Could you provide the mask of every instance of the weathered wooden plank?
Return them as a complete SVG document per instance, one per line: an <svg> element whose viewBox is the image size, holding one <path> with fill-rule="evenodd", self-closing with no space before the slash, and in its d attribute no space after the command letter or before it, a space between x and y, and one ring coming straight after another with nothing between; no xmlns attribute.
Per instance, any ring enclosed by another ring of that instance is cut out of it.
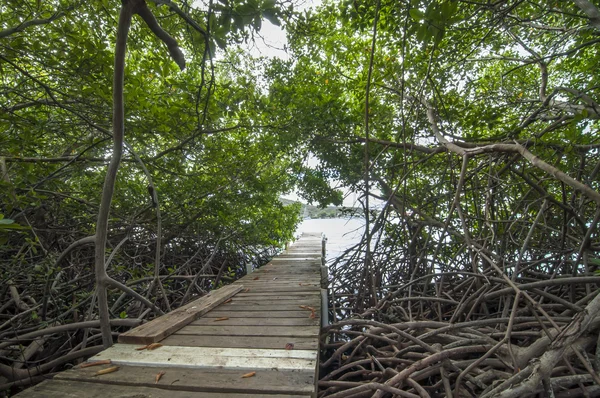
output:
<svg viewBox="0 0 600 398"><path fill-rule="evenodd" d="M226 317L233 318L301 318L309 318L310 311L303 310L299 310L289 311L219 311L214 310L203 317L218 318Z"/></svg>
<svg viewBox="0 0 600 398"><path fill-rule="evenodd" d="M227 306L250 305L257 306L272 305L274 302L283 306L295 305L297 309L299 305L305 305L314 306L320 304L320 298L314 296L302 296L295 298L290 299L282 298L286 296L270 296L273 297L283 297L276 300L263 297L242 297L231 302L226 304L221 305L224 307Z"/></svg>
<svg viewBox="0 0 600 398"><path fill-rule="evenodd" d="M300 262L291 262L285 261L270 262L259 268L259 270L265 269L269 269L273 271L273 272L278 271L280 267L290 270L297 268L296 271L303 271L310 270L316 268L317 264L321 263L320 259L313 260Z"/></svg>
<svg viewBox="0 0 600 398"><path fill-rule="evenodd" d="M314 337L276 337L254 336L242 338L226 336L206 336L173 334L162 342L166 345L174 346L197 347L246 348L285 349L286 345L290 343L294 344L294 349L305 350L315 350L318 345L318 338Z"/></svg>
<svg viewBox="0 0 600 398"><path fill-rule="evenodd" d="M260 270L255 271L251 276L252 278L249 279L253 280L257 277L268 278L277 278L281 280L302 280L306 278L317 277L320 273L320 268L314 267L315 268L305 272L301 272L295 271L296 272L278 271L272 271L268 269ZM248 279L248 277L245 278Z"/></svg>
<svg viewBox="0 0 600 398"><path fill-rule="evenodd" d="M211 292L205 296L156 319L133 329L120 335L118 339L121 343L148 344L158 342L176 331L219 305L243 289L243 285L234 285L232 284Z"/></svg>
<svg viewBox="0 0 600 398"><path fill-rule="evenodd" d="M316 292L320 292L320 287L317 287L313 284L306 286L304 284L294 287L270 287L267 285L253 285L249 287L246 286L244 290L249 289L246 291L255 293L270 292L274 293L283 294L287 293L296 295L296 294L304 292L312 293Z"/></svg>
<svg viewBox="0 0 600 398"><path fill-rule="evenodd" d="M18 394L18 398L133 398L190 398L190 391L178 391L174 389L163 389L159 387L154 388L146 387L125 387L118 385L102 384L86 382L80 382L69 380L47 380ZM226 394L218 392L199 392L193 394L194 398L289 398L310 397L310 394L302 395L278 394L277 395L257 393L241 394Z"/></svg>
<svg viewBox="0 0 600 398"><path fill-rule="evenodd" d="M281 298L291 300L295 300L310 299L319 297L318 293L312 292L300 292L292 294L283 294L275 292L266 292L258 293L250 291L246 292L242 291L235 296L233 300L243 300L247 299L256 300L278 300Z"/></svg>
<svg viewBox="0 0 600 398"><path fill-rule="evenodd" d="M254 273L239 280L249 281L247 280L257 280L256 278L262 279L267 278L279 277L283 278L285 277L291 279L302 279L316 277L320 274L320 270L321 266L316 266L305 272L298 273L299 270L294 271L289 273L284 270L281 272L275 272L267 270L262 271L258 271L258 274Z"/></svg>
<svg viewBox="0 0 600 398"><path fill-rule="evenodd" d="M260 277L256 277L250 280L242 281L242 284L247 285L266 284L269 286L292 286L290 287L298 286L305 283L310 284L321 280L315 277L311 278L280 278L276 276L274 277L271 275L265 275Z"/></svg>
<svg viewBox="0 0 600 398"><path fill-rule="evenodd" d="M295 258L302 257L306 258L307 257L313 259L319 259L320 261L321 256L321 252L312 251L313 252L309 251L305 252L285 252L278 255L272 258Z"/></svg>
<svg viewBox="0 0 600 398"><path fill-rule="evenodd" d="M321 265L321 259L314 260L308 259L297 259L293 260L287 259L283 259L281 260L277 260L269 262L266 266L272 265L277 266L280 262L285 267L292 267L297 266L307 268L316 267Z"/></svg>
<svg viewBox="0 0 600 398"><path fill-rule="evenodd" d="M302 326L319 326L319 320L315 318L311 319L312 318L230 318L221 321L215 322L215 318L210 318L202 317L187 326L196 325L196 326L205 325L217 325L215 324L226 326ZM164 343L167 340L163 340Z"/></svg>
<svg viewBox="0 0 600 398"><path fill-rule="evenodd" d="M216 310L223 312L235 311L236 312L243 311L248 313L251 312L272 312L270 311L286 312L300 310L299 305L295 304L281 305L270 303L271 304L255 305L249 305L235 304L218 306ZM309 315L311 311L306 309L305 315ZM319 312L318 308L311 306L316 309L317 314Z"/></svg>
<svg viewBox="0 0 600 398"><path fill-rule="evenodd" d="M270 276L263 275L251 279L241 280L240 284L246 285L251 286L249 285L265 284L276 287L279 286L290 286L292 287L297 286L301 286L307 284L314 283L314 281L320 281L320 279L315 276L310 277L306 278L299 278L291 280L273 280L274 277ZM237 285L239 283L233 283Z"/></svg>
<svg viewBox="0 0 600 398"><path fill-rule="evenodd" d="M94 356L90 360L101 360L110 359L113 364L148 366L165 368L176 367L201 368L216 367L249 369L253 370L274 368L291 370L295 369L302 370L311 370L315 368L317 354L316 350L254 349L200 347L163 346L153 350L136 350L136 345L126 344L117 344Z"/></svg>
<svg viewBox="0 0 600 398"><path fill-rule="evenodd" d="M271 262L275 262L284 261L293 263L298 262L309 262L320 261L322 257L318 256L315 256L311 257L275 257L271 259Z"/></svg>
<svg viewBox="0 0 600 398"><path fill-rule="evenodd" d="M171 362L180 357L184 358L189 356L204 357L220 356L221 357L241 357L256 358L260 357L269 358L289 358L312 359L316 359L316 354L315 350L293 350L253 349L221 348L223 347L211 348L194 347L189 350L179 347L173 347L165 345L152 350L138 350L139 346L134 344L121 344L120 343L112 346L87 361L94 361L102 359L111 359L113 363L119 358L124 358L126 363L127 358L136 357L151 359L155 357L171 357Z"/></svg>
<svg viewBox="0 0 600 398"><path fill-rule="evenodd" d="M308 272L298 273L300 272L293 273L281 272L261 271L263 270L256 271L252 274L252 278L246 278L252 280L258 276L260 278L277 278L281 280L296 280L300 279L303 280L320 277L320 268Z"/></svg>
<svg viewBox="0 0 600 398"><path fill-rule="evenodd" d="M246 292L242 291L236 295L234 299L243 299L248 298L256 300L278 300L279 298L300 299L319 297L319 294L312 292L300 292L287 294L283 295L282 293L276 292L261 292L259 293L250 291Z"/></svg>
<svg viewBox="0 0 600 398"><path fill-rule="evenodd" d="M246 370L170 368L166 370L159 382L155 384L155 377L159 369L154 367L122 366L119 371L98 377L95 376L97 369L90 368L69 370L58 375L54 379L92 382L125 386L173 389L195 392L209 392L259 394L309 394L315 390L313 371L282 370L278 371L270 370L257 371L255 376L251 378L241 378Z"/></svg>
<svg viewBox="0 0 600 398"><path fill-rule="evenodd" d="M303 284L295 286L270 286L267 284L252 284L244 289L248 289L247 292L261 293L272 292L282 294L296 294L304 292L313 293L320 292L320 287L315 284Z"/></svg>
<svg viewBox="0 0 600 398"><path fill-rule="evenodd" d="M223 306L246 305L267 305L275 303L283 305L305 305L309 303L320 303L320 298L316 297L316 294L309 296L294 296L290 299L286 298L281 299L276 301L272 299L266 299L263 297L254 297L254 298L245 296L245 297L236 298L232 301L221 305ZM273 297L283 297L281 296L270 296Z"/></svg>
<svg viewBox="0 0 600 398"><path fill-rule="evenodd" d="M299 280L286 282L286 281L275 281L268 279L264 278L262 279L254 279L256 280L243 281L243 285L248 287L257 286L267 286L275 288L285 288L287 287L295 289L302 287L309 287L321 281L319 279L309 280Z"/></svg>
<svg viewBox="0 0 600 398"><path fill-rule="evenodd" d="M238 326L216 325L188 325L178 331L177 335L206 335L239 336L269 336L292 337L315 337L319 335L320 328L317 326L272 326L268 328L261 326Z"/></svg>
<svg viewBox="0 0 600 398"><path fill-rule="evenodd" d="M309 265L301 265L293 266L288 263L283 264L279 265L270 263L258 269L258 271L267 271L273 273L278 272L276 273L296 274L294 273L301 274L317 273L321 265L321 262L315 262Z"/></svg>

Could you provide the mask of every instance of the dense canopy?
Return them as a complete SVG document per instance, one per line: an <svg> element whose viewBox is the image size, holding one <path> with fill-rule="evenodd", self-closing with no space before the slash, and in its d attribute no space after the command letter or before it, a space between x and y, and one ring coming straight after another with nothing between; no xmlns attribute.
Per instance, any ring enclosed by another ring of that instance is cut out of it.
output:
<svg viewBox="0 0 600 398"><path fill-rule="evenodd" d="M9 0L0 6L0 340L47 328L51 331L19 340L26 349L0 341L0 390L35 382L38 375L64 365L66 353L92 354L111 341L110 332L121 332L242 275L248 262L259 264L292 236L299 219L299 205L283 206L279 196L295 190L310 203L341 204L340 184L358 195L366 225L364 240L330 265L331 325L325 329L321 392L325 396L426 396L517 397L545 393L549 396L595 396L599 394L597 344L599 331L600 203L600 9L593 1L513 0L326 0L310 9L293 0L142 1ZM267 23L282 27L287 34L286 57L255 57L246 50Z"/></svg>

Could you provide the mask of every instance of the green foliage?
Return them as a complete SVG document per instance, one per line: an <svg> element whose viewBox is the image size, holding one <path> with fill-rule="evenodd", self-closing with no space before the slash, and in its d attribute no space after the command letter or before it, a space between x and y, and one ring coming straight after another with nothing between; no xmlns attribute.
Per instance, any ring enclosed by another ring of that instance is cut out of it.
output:
<svg viewBox="0 0 600 398"><path fill-rule="evenodd" d="M247 261L266 261L261 255L291 239L299 219L297 207L283 207L278 198L295 187L297 179L296 141L283 139L277 134L278 125L269 123L270 99L257 80L258 66L238 69L243 62L254 62L234 48L239 43L253 38L265 18L275 24L284 24L292 9L272 0L215 1L211 10L207 5L195 5L184 10L200 29L208 32L207 38L166 7L148 4L164 30L174 37L185 54L188 67L182 72L169 57L165 45L135 16L129 37L125 83L125 151L112 203L109 224L110 275L126 284L153 275L156 240L161 245L160 274L182 276L203 266L212 253L217 253L202 274L217 275L223 262L230 262L230 278L237 277ZM0 92L0 161L7 166L0 179L0 281L11 280L38 301L51 296L46 290L53 286L52 300L38 316L45 320L60 316L74 316L69 307L88 304L90 285L93 246L83 244L56 263L69 244L94 233L101 191L112 146L111 131L113 57L119 1L50 0L41 2L11 0L0 7L0 71L4 88ZM132 303L117 301L112 315L123 318L131 315ZM183 289L182 278L166 282L173 300L180 300L177 289ZM160 215L160 237L157 211L148 192L149 184L157 192ZM145 281L132 285L142 293L150 284ZM209 290L211 280L202 280L196 285Z"/></svg>

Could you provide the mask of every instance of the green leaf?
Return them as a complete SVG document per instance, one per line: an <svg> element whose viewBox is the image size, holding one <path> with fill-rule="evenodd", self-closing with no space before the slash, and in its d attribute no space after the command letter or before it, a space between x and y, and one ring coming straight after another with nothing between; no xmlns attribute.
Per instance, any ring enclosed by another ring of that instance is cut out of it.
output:
<svg viewBox="0 0 600 398"><path fill-rule="evenodd" d="M416 36L417 40L421 41L422 42L427 42L429 37L430 37L427 25L423 24L425 25L421 25L417 31Z"/></svg>
<svg viewBox="0 0 600 398"><path fill-rule="evenodd" d="M276 5L276 0L264 0L262 6L262 8L266 10L269 9L274 9Z"/></svg>
<svg viewBox="0 0 600 398"><path fill-rule="evenodd" d="M409 15L416 21L421 21L425 16L423 12L416 8L413 8L409 10Z"/></svg>

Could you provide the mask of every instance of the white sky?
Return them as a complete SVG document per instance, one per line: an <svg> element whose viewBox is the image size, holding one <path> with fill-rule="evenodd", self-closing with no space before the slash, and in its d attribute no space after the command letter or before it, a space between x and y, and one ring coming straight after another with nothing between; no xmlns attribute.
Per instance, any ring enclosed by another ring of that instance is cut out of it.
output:
<svg viewBox="0 0 600 398"><path fill-rule="evenodd" d="M282 29L281 27L274 25L267 20L263 20L260 35L262 37L256 37L256 42L249 45L249 49L252 55L257 56L278 57L284 59L289 59L288 55L285 51L284 48L287 43L286 33ZM296 0L294 6L295 10L301 12L310 8L314 8L322 4L322 0Z"/></svg>

